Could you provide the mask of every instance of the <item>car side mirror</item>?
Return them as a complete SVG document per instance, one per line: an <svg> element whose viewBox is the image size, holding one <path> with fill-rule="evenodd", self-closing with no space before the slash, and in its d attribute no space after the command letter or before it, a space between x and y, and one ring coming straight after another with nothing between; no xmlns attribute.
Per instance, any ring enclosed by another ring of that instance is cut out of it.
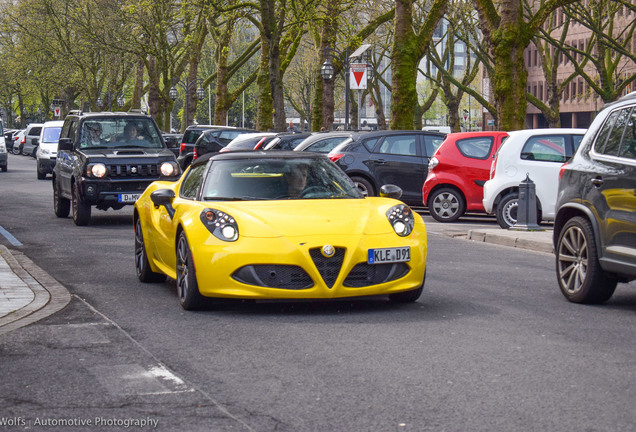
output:
<svg viewBox="0 0 636 432"><path fill-rule="evenodd" d="M387 198L400 199L403 193L403 191L399 186L391 184L386 184L388 185L383 185L380 189L380 196L383 197Z"/></svg>
<svg viewBox="0 0 636 432"><path fill-rule="evenodd" d="M60 138L58 142L58 152L61 151L71 151L73 148L73 144L71 139L69 138Z"/></svg>
<svg viewBox="0 0 636 432"><path fill-rule="evenodd" d="M152 201L156 207L164 206L168 212L169 216L172 218L174 215L175 211L172 205L175 195L174 191L170 189L159 189L151 193L150 197Z"/></svg>
<svg viewBox="0 0 636 432"><path fill-rule="evenodd" d="M35 138L32 140L32 144L35 146L39 145L39 138Z"/></svg>

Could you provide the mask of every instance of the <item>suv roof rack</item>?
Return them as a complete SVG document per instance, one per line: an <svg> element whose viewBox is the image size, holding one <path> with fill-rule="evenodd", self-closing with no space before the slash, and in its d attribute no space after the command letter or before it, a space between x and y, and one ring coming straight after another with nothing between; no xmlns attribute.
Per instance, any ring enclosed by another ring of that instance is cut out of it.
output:
<svg viewBox="0 0 636 432"><path fill-rule="evenodd" d="M81 110L72 110L70 111L69 111L67 115L82 115L83 113L83 111Z"/></svg>

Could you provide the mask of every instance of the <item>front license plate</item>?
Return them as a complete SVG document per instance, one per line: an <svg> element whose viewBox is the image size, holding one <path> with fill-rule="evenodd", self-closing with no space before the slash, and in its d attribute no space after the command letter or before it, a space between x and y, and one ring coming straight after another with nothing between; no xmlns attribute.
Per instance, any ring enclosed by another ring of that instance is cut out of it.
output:
<svg viewBox="0 0 636 432"><path fill-rule="evenodd" d="M406 262L410 261L410 247L399 247L395 248L390 248L368 249L368 263L371 264L394 263L397 262Z"/></svg>
<svg viewBox="0 0 636 432"><path fill-rule="evenodd" d="M122 203L131 203L135 202L140 198L141 194L119 194L118 197L118 201Z"/></svg>

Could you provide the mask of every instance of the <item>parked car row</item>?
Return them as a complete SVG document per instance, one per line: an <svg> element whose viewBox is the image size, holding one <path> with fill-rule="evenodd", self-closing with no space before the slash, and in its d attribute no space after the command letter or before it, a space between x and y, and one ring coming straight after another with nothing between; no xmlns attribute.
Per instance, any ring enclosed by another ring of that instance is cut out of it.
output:
<svg viewBox="0 0 636 432"><path fill-rule="evenodd" d="M559 170L562 164L572 157L585 133L585 129L535 129L506 132L470 132L449 134L431 160L428 176L421 191L424 205L428 207L432 217L441 222L455 222L466 212L484 212L495 215L500 226L506 229L516 225L519 193L519 185L528 176L535 184L538 221L554 219Z"/></svg>

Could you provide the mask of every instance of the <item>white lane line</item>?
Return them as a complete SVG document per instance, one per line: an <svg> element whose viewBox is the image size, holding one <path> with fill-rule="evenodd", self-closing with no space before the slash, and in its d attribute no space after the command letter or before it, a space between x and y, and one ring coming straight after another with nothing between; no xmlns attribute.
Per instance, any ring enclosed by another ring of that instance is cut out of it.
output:
<svg viewBox="0 0 636 432"><path fill-rule="evenodd" d="M1 226L0 227L0 234L1 234L14 246L23 246L23 244L18 240L9 232Z"/></svg>

